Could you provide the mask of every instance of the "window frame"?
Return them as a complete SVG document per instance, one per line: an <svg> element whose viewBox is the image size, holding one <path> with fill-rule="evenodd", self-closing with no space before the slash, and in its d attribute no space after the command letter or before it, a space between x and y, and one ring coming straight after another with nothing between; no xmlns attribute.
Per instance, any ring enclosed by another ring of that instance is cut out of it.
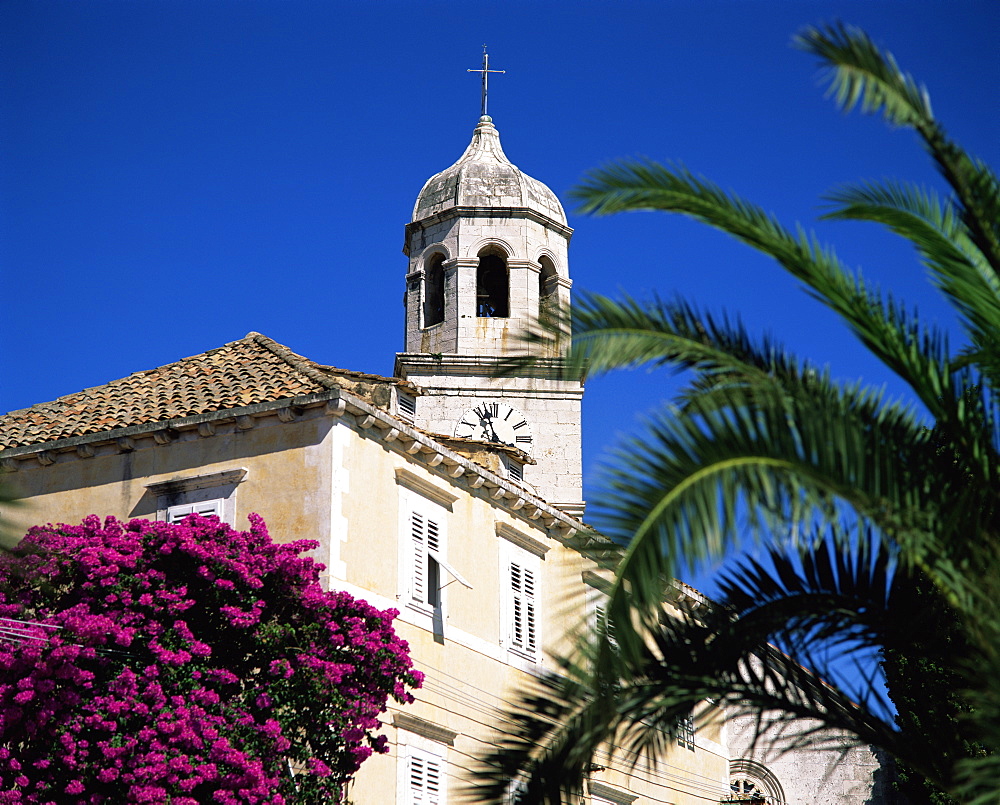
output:
<svg viewBox="0 0 1000 805"><path fill-rule="evenodd" d="M696 727L693 713L678 719L676 726L677 732L677 745L682 748L685 748L691 751L695 751L696 745L695 739L696 733Z"/></svg>
<svg viewBox="0 0 1000 805"><path fill-rule="evenodd" d="M400 768L398 778L400 793L399 800L405 805L444 805L447 801L447 762L445 747L430 749L411 743L406 743L400 746ZM436 772L437 790L431 791L414 789L414 762L421 764L423 770L421 776L426 781L428 769Z"/></svg>
<svg viewBox="0 0 1000 805"><path fill-rule="evenodd" d="M500 540L500 578L501 602L500 645L510 654L534 664L540 664L542 655L542 593L541 558L536 554L505 540ZM520 588L515 590L515 580Z"/></svg>
<svg viewBox="0 0 1000 805"><path fill-rule="evenodd" d="M220 472L147 484L146 488L156 499L156 522L178 522L190 513L215 514L222 522L235 527L236 513L236 495L238 486L246 479L248 472L245 467ZM178 514L178 510L190 507L191 511ZM196 507L203 510L197 512Z"/></svg>
<svg viewBox="0 0 1000 805"><path fill-rule="evenodd" d="M476 292L474 313L476 318L511 318L510 290L510 269L508 256L497 248L487 248L479 253L476 274Z"/></svg>
<svg viewBox="0 0 1000 805"><path fill-rule="evenodd" d="M617 651L618 645L614 627L609 621L607 615L607 608L608 594L611 588L612 582L594 571L586 571L581 575L586 588L587 625L594 632L603 631L608 638L612 649Z"/></svg>
<svg viewBox="0 0 1000 805"><path fill-rule="evenodd" d="M447 609L447 589L452 579L470 589L472 585L447 561L448 541L448 516L450 508L413 490L414 480L397 473L397 482L408 482L411 486L401 486L399 490L399 571L397 597L407 610L418 615L418 624L437 633L443 633ZM436 588L437 596L432 595L432 587ZM423 538L415 539L419 530Z"/></svg>
<svg viewBox="0 0 1000 805"><path fill-rule="evenodd" d="M400 492L405 502L403 527L401 531L404 557L404 593L406 606L428 616L444 611L444 593L441 581L441 561L447 550L447 526L444 509L405 491Z"/></svg>
<svg viewBox="0 0 1000 805"><path fill-rule="evenodd" d="M538 287L538 320L544 320L554 314L559 307L559 276L553 260L547 255L543 255L539 258Z"/></svg>

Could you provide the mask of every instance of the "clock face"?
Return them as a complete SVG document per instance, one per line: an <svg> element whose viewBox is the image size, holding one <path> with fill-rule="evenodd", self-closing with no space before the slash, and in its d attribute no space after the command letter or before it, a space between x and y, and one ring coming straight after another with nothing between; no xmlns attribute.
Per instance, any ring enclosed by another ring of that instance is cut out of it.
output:
<svg viewBox="0 0 1000 805"><path fill-rule="evenodd" d="M455 437L466 438L514 446L530 454L533 444L533 438L530 427L524 415L516 409L503 403L494 401L484 401L464 414L455 429Z"/></svg>

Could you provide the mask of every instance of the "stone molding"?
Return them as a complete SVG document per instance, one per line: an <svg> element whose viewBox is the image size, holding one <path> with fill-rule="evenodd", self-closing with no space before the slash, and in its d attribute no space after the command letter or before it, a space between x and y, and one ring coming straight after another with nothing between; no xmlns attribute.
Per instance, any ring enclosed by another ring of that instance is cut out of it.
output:
<svg viewBox="0 0 1000 805"><path fill-rule="evenodd" d="M532 209L524 207L484 207L456 206L406 225L406 242L409 243L413 232L419 231L440 222L454 218L462 218L473 224L476 218L490 219L505 218L524 218L532 220L563 236L569 241L573 233L572 228ZM405 255L409 256L409 252L404 250Z"/></svg>
<svg viewBox="0 0 1000 805"><path fill-rule="evenodd" d="M219 487L239 484L245 479L249 471L245 468L236 468L236 469L160 482L144 485L155 495L173 495L205 488Z"/></svg>
<svg viewBox="0 0 1000 805"><path fill-rule="evenodd" d="M404 712L393 712L393 723L395 727L415 734L433 741L453 747L455 739L459 734L456 732L419 717Z"/></svg>
<svg viewBox="0 0 1000 805"><path fill-rule="evenodd" d="M543 560L550 547L508 524L503 522L496 522L496 532L499 537L503 538L534 555Z"/></svg>
<svg viewBox="0 0 1000 805"><path fill-rule="evenodd" d="M441 505L451 511L453 503L459 499L459 495L453 493L432 483L422 476L404 467L400 467L395 470L396 483L401 485ZM394 433L393 440L398 436L398 430L394 428L387 432L385 440L389 441L388 436Z"/></svg>
<svg viewBox="0 0 1000 805"><path fill-rule="evenodd" d="M592 796L600 797L618 805L630 805L638 799L638 795L632 794L621 790L599 781L590 781L589 786L589 791Z"/></svg>

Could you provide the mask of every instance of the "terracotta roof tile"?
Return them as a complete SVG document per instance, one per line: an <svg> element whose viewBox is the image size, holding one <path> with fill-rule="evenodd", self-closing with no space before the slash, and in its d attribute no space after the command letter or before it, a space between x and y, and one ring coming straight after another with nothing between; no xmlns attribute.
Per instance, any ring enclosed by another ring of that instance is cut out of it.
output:
<svg viewBox="0 0 1000 805"><path fill-rule="evenodd" d="M155 369L137 372L118 380L0 416L0 449L30 445L152 422L163 421L321 392L341 385L340 377L363 377L384 382L401 382L396 380L340 370L314 363L261 334L251 332L245 338Z"/></svg>

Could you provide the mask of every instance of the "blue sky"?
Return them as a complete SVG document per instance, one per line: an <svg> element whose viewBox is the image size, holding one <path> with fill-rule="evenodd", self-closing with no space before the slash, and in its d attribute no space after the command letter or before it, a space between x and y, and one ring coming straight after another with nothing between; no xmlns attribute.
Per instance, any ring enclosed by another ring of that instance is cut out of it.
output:
<svg viewBox="0 0 1000 805"><path fill-rule="evenodd" d="M936 113L956 139L995 166L1000 165L1000 5L994 2L808 2L763 0L676 2L303 2L299 0L7 1L0 5L0 265L4 279L2 411L17 409L207 350L256 330L319 362L387 375L402 344L403 230L423 181L455 160L466 146L479 114L478 68L484 41L490 46L491 66L507 72L491 81L490 108L509 159L562 197L575 229L569 268L577 290L682 296L708 309L741 314L747 325L832 368L836 376L882 383L886 377L836 321L767 260L703 227L666 215L638 214L597 219L575 215L566 195L586 170L622 156L680 161L792 222L813 226L852 265L920 308L922 316L951 327L951 316L931 291L909 249L870 225L816 223L820 194L841 183L891 176L940 184L912 133L889 130L879 119L840 114L823 95L813 59L789 46L796 29L837 19L863 26L929 88ZM675 380L641 371L589 380L584 406L585 462L589 484L602 451L677 387Z"/></svg>

